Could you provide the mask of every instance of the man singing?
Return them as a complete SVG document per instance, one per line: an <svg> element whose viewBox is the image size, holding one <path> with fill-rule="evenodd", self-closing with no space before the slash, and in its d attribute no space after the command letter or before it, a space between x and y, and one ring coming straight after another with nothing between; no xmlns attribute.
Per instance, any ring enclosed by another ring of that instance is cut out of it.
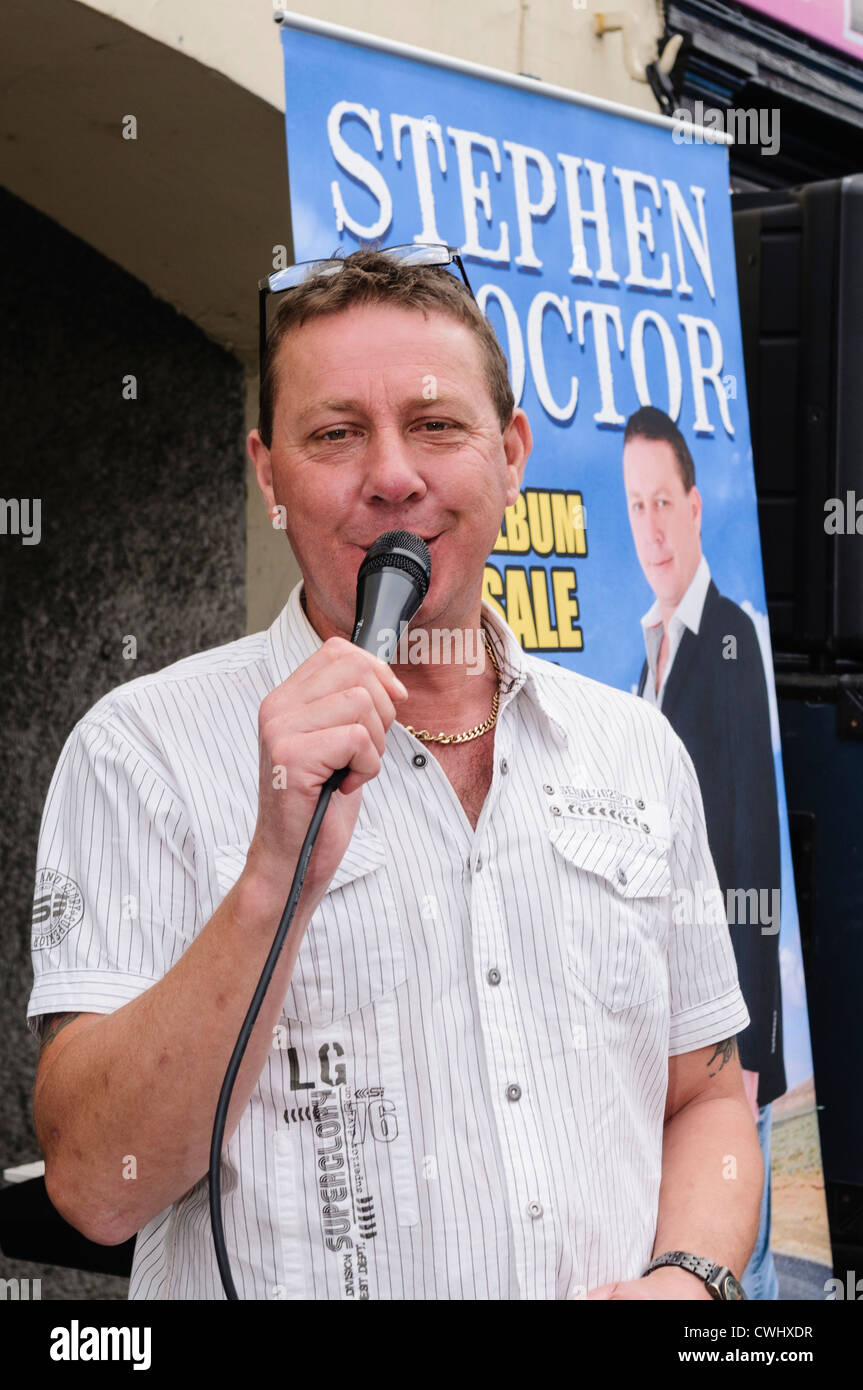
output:
<svg viewBox="0 0 863 1390"><path fill-rule="evenodd" d="M43 1041L33 1103L50 1196L62 1214L91 1238L110 1245L137 1233L131 1298L222 1298L207 1209L208 1148L221 1079L277 926L321 786L336 768L352 769L329 805L294 922L235 1084L222 1159L224 1227L240 1298L515 1299L731 1299L756 1237L763 1168L733 1038L748 1022L726 926L672 920L673 894L698 881L715 884L697 781L687 752L662 715L642 701L527 655L481 596L484 568L507 506L517 498L532 439L526 415L514 405L503 351L445 250L359 253L294 272L268 327L260 422L247 444L268 509L283 522L303 577L271 628L119 687L82 718L65 746L47 799L37 862L63 879L71 906L34 949L35 983L27 1014ZM409 529L429 542L432 584L411 631L470 635L485 662L400 661L395 669L351 644L358 567L372 541L389 529Z"/></svg>

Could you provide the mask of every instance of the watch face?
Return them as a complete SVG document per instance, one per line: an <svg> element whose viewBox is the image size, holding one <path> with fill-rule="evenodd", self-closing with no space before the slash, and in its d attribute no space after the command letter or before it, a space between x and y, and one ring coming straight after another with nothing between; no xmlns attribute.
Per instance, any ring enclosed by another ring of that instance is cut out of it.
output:
<svg viewBox="0 0 863 1390"><path fill-rule="evenodd" d="M746 1296L742 1287L733 1275L728 1274L725 1279L723 1285L723 1298L727 1301L732 1301L745 1300Z"/></svg>

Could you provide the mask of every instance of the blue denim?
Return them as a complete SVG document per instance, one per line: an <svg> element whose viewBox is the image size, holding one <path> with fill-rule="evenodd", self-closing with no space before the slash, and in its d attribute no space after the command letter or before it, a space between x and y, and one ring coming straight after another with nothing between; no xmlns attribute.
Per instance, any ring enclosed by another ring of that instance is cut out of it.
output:
<svg viewBox="0 0 863 1390"><path fill-rule="evenodd" d="M754 1300L778 1300L778 1282L774 1262L770 1249L771 1203L771 1169L770 1142L772 1106L768 1105L759 1108L757 1131L764 1164L765 1174L760 1213L760 1225L756 1244L741 1281L748 1298Z"/></svg>

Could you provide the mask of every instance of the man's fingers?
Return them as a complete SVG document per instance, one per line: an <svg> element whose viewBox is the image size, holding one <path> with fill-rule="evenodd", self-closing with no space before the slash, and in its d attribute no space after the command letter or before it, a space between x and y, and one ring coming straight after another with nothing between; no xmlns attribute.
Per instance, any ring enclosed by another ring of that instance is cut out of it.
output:
<svg viewBox="0 0 863 1390"><path fill-rule="evenodd" d="M386 729L396 715L392 703L385 697L387 706L382 717L372 692L362 685L347 690L334 692L305 706L298 712L297 721L292 732L293 736L305 734L314 735L320 730L340 728L354 724L361 724L366 727L379 754L383 754L385 747Z"/></svg>
<svg viewBox="0 0 863 1390"><path fill-rule="evenodd" d="M327 769L337 770L348 765L351 770L339 789L347 795L378 775L381 765L381 757L366 726L362 724L354 724L345 727L326 731L320 735L320 748L319 752L321 763L316 770L318 777L322 771L329 775Z"/></svg>
<svg viewBox="0 0 863 1390"><path fill-rule="evenodd" d="M292 685L292 677L269 694L262 703L259 719L260 732L265 741L272 743L280 734L297 731L309 732L318 728L365 719L369 701L385 733L397 715L394 700L401 700L402 686L386 667L387 676L392 678L387 686L380 681L375 667L384 663L344 661L338 666L331 662L316 669L300 688Z"/></svg>
<svg viewBox="0 0 863 1390"><path fill-rule="evenodd" d="M388 663L342 638L335 637L327 640L320 649L304 662L289 680L297 682L297 688L302 687L303 693L316 694L332 688L334 684L354 683L370 676L378 681L393 700L405 699L407 694L405 688Z"/></svg>
<svg viewBox="0 0 863 1390"><path fill-rule="evenodd" d="M353 771L347 791L351 791L377 774L380 770L382 753L365 723L346 721L334 727L323 727L310 734L294 734L282 737L274 746L272 756L268 750L262 749L262 766L265 777L272 775L274 789L308 795L320 787L333 771L349 766Z"/></svg>
<svg viewBox="0 0 863 1390"><path fill-rule="evenodd" d="M332 692L321 698L299 707L293 706L280 715L273 715L263 730L263 743L271 754L273 764L288 766L297 761L314 761L321 734L359 723L366 728L379 754L383 754L385 747L386 729L372 694L366 687L359 686L351 689ZM311 754L307 757L302 739L310 740ZM389 701L389 709L395 712Z"/></svg>

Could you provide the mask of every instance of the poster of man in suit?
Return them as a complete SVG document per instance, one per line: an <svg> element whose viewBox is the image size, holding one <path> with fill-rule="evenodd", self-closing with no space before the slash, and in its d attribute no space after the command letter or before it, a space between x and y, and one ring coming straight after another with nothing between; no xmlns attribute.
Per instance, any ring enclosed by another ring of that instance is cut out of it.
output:
<svg viewBox="0 0 863 1390"><path fill-rule="evenodd" d="M769 641L737 288L727 145L677 143L665 118L598 106L577 93L393 48L339 39L303 18L282 25L294 261L310 260L368 245L448 244L463 257L472 290L507 354L514 397L530 418L535 445L519 496L507 509L482 580L484 600L511 629L524 651L621 690L634 690L645 649L638 622L650 599L623 516L622 441L628 416L644 401L661 401L695 448L700 482L676 483L696 511L685 525L644 570L660 598L684 556L685 582L671 600L658 696L654 670L652 693L687 744L700 773L720 887L711 875L701 902L680 903L690 892L670 892L671 922L729 925L750 1017L741 1054L754 1113L773 1156L772 1212L763 1213L761 1249L770 1227L782 1297L821 1297L832 1270L802 957L773 677L760 663ZM757 1260L749 1297L777 1297L772 1259ZM693 582L695 612L677 648L674 607ZM641 433L676 478L677 456L663 435L651 441L643 416ZM287 268L281 236L274 246L273 271ZM637 780L623 773L620 791L638 796ZM572 815L562 797L556 814Z"/></svg>
<svg viewBox="0 0 863 1390"><path fill-rule="evenodd" d="M737 1039L747 1092L759 1127L766 1174L759 1239L743 1281L751 1296L776 1298L776 1277L770 1252L770 1126L772 1101L785 1092L779 952L780 836L767 684L761 649L753 622L744 610L718 591L701 545L702 498L696 485L693 458L681 431L665 412L648 405L631 414L624 431L623 469L629 519L637 556L655 601L641 620L645 655L637 693L663 711L689 751L700 782L708 833L744 995L752 1023Z"/></svg>

